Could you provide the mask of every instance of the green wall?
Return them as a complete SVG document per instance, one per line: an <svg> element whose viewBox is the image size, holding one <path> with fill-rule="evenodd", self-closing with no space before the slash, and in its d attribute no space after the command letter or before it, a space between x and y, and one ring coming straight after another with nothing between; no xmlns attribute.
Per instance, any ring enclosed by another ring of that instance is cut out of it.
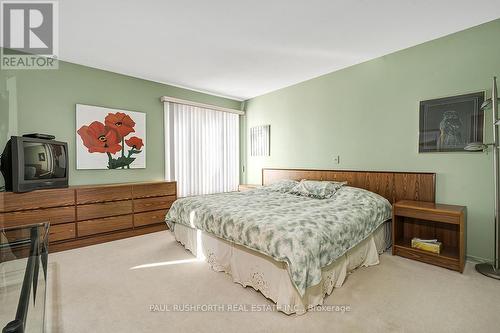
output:
<svg viewBox="0 0 500 333"><path fill-rule="evenodd" d="M485 90L491 95L491 79L493 75L500 76L500 19L492 22L310 80L246 101L245 133L242 148L246 170L242 175L243 181L250 183L261 183L261 167L286 167L367 170L411 171L428 171L437 173L437 202L466 205L468 209L467 234L467 255L477 259L493 258L493 186L491 153L418 153L419 101L458 94ZM250 126L271 124L271 157L250 157L248 143ZM486 112L486 124L487 140L491 139L491 111ZM340 155L340 164L336 165L333 160L334 155Z"/></svg>
<svg viewBox="0 0 500 333"><path fill-rule="evenodd" d="M163 106L159 97L164 95L231 108L240 109L240 102L114 73L64 62L60 62L58 70L32 70L0 71L0 147L3 149L8 137L9 108L10 110L10 121L17 116L17 125L11 123L10 132L21 134L36 132L54 134L59 140L68 142L70 154L70 184L91 184L121 182L155 180L163 180L164 168L164 151ZM147 121L147 154L146 169L125 170L76 170L75 135L75 106L78 103L145 112ZM7 81L16 87L7 93ZM16 93L18 98L13 97Z"/></svg>

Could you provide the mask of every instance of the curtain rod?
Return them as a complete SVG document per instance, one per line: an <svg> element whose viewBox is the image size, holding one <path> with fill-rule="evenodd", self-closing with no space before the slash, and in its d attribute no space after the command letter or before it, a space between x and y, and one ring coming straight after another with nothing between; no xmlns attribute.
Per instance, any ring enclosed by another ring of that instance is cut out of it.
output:
<svg viewBox="0 0 500 333"><path fill-rule="evenodd" d="M213 105L195 102L176 98L167 96L162 96L160 99L161 102L169 102L188 105L203 108L210 109L223 112L234 113L240 115L244 115L245 113L246 112L240 110L221 107Z"/></svg>

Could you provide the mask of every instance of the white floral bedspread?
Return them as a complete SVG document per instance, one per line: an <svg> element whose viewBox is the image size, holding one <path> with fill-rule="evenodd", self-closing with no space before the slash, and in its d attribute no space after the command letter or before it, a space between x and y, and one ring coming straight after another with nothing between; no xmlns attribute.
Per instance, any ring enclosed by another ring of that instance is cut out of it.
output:
<svg viewBox="0 0 500 333"><path fill-rule="evenodd" d="M391 204L384 198L374 193L361 189L344 186L331 199L317 199L260 189L243 192L236 192L181 198L174 202L166 216L166 221L172 231L176 223L196 228L269 256L278 261L286 262L291 279L302 297L308 288L321 282L321 269L334 261L367 237L381 224L391 217Z"/></svg>

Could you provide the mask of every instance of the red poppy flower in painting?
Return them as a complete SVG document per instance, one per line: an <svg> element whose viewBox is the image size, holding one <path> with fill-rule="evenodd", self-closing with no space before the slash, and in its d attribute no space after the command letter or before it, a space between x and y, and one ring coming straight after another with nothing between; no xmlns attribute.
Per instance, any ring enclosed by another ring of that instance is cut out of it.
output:
<svg viewBox="0 0 500 333"><path fill-rule="evenodd" d="M80 136L85 146L88 149L89 153L93 153L97 152L102 153L109 153L113 154L121 150L120 139L118 133L114 130L107 127L99 121L94 121L88 126L82 126L77 132Z"/></svg>
<svg viewBox="0 0 500 333"><path fill-rule="evenodd" d="M142 139L134 136L127 140L125 140L125 142L128 146L138 150L140 150L143 146L144 145Z"/></svg>
<svg viewBox="0 0 500 333"><path fill-rule="evenodd" d="M129 134L136 131L134 129L135 123L129 115L119 112L113 113L109 113L105 118L105 125L112 129L116 130L122 139Z"/></svg>

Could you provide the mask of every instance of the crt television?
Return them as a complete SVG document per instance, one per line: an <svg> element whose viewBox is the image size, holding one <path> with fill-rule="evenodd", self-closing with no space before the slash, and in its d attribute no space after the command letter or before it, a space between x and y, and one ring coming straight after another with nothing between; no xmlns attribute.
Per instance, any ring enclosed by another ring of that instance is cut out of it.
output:
<svg viewBox="0 0 500 333"><path fill-rule="evenodd" d="M4 177L6 191L21 192L26 192L38 189L68 187L68 154L67 143L37 138L13 136L8 142L1 156L1 171Z"/></svg>

